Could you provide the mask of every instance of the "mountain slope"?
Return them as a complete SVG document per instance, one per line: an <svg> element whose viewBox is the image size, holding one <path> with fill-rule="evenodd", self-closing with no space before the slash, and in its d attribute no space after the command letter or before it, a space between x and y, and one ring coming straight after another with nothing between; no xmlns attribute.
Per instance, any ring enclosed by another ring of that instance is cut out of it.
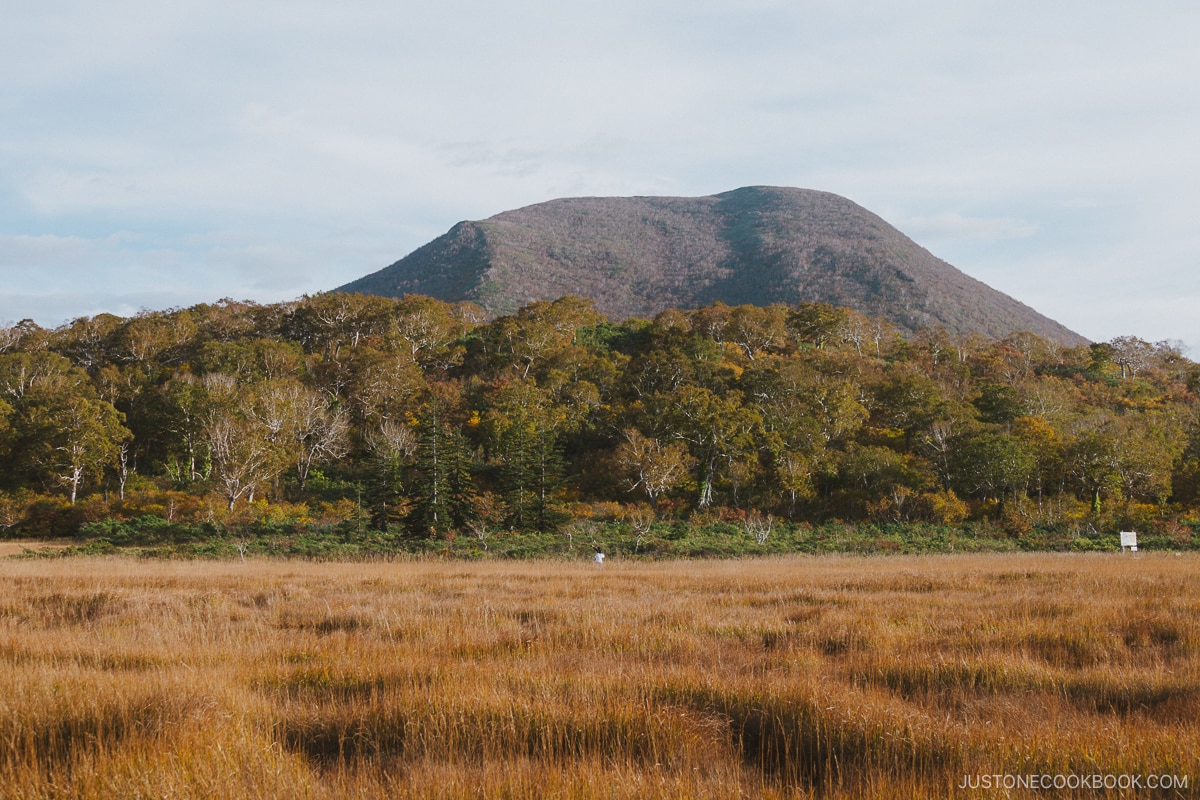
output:
<svg viewBox="0 0 1200 800"><path fill-rule="evenodd" d="M654 197L560 199L499 214L483 221L464 222L387 268L340 287L339 291L399 296L410 292L450 300L473 300L495 315L509 313L532 301L576 294L594 299L597 309L614 319L651 316L666 307L692 308L720 301L733 305L822 301L884 317L906 333L931 324L956 333L976 332L996 338L1021 329L1069 344L1083 344L1084 338L938 259L877 216L840 195L792 188L748 187L708 197L690 198Z"/></svg>

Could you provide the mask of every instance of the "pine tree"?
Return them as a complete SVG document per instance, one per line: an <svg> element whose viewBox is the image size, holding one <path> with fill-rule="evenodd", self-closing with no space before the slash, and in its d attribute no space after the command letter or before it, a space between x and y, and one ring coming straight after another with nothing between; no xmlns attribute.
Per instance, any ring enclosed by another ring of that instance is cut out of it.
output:
<svg viewBox="0 0 1200 800"><path fill-rule="evenodd" d="M470 521L475 495L471 471L472 459L469 444L453 417L453 398L434 390L417 418L418 446L412 487L414 508L408 519L416 531L429 537L450 536Z"/></svg>

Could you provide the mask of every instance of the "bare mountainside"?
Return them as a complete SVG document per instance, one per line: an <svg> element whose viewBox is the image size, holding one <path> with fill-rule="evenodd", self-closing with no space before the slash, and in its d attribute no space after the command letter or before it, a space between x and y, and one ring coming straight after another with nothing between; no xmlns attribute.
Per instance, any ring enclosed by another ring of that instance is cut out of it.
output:
<svg viewBox="0 0 1200 800"><path fill-rule="evenodd" d="M693 308L717 302L760 305L820 301L883 317L907 334L926 326L940 326L955 334L975 332L998 338L1021 329L1070 345L1085 343L1083 337L937 258L875 214L836 194L794 188L748 187L708 197L571 198L555 200L456 225L450 231L388 267L340 287L339 291L395 296L422 294L449 301L472 300L494 315L508 314L531 302L575 294L593 299L597 309L611 318L649 317L666 308Z"/></svg>

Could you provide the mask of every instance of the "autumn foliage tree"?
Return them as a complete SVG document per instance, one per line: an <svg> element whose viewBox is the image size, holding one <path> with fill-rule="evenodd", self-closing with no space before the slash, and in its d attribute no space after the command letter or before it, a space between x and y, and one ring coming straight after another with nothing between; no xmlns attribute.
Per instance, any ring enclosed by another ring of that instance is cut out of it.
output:
<svg viewBox="0 0 1200 800"><path fill-rule="evenodd" d="M605 320L581 297L538 301L490 321L474 306L415 296L393 299L328 293L268 306L232 300L124 317L100 315L46 330L27 320L0 328L0 492L11 531L36 498L54 494L65 505L94 495L116 515L137 504L139 491L233 512L250 502L307 507L315 518L351 514L379 528L438 538L466 530L485 538L499 529L552 531L593 506L614 519L660 515L951 524L1004 518L1006 530L1087 524L1093 527L1200 516L1200 369L1175 345L1127 337L1074 349L1019 331L995 342L930 328L901 339L887 323L863 313L820 303L668 309L651 320ZM613 503L645 505L623 516L610 511Z"/></svg>

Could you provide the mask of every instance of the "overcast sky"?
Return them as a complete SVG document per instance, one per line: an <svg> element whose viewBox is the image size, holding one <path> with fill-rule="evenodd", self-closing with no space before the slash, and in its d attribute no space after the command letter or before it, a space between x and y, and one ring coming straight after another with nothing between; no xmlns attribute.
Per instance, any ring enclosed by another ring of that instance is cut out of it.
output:
<svg viewBox="0 0 1200 800"><path fill-rule="evenodd" d="M14 2L0 2L0 325L29 317L46 326L105 311L124 315L227 298L272 302L326 290L386 266L459 222L567 195L705 195L761 183L840 193L885 218L936 255L1096 341L1126 334L1185 342L1193 359L1200 349L1200 3L1051 0L862 2L851 0L683 0L256 2Z"/></svg>

